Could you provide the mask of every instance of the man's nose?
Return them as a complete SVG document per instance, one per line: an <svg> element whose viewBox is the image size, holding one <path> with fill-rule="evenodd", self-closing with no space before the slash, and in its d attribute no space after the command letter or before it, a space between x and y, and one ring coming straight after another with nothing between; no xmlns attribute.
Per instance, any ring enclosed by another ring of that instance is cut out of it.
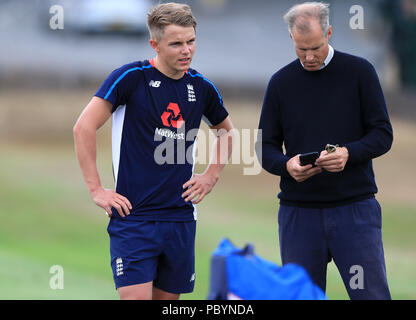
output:
<svg viewBox="0 0 416 320"><path fill-rule="evenodd" d="M314 59L314 55L311 53L307 53L306 56L306 61L309 62L313 61Z"/></svg>
<svg viewBox="0 0 416 320"><path fill-rule="evenodd" d="M180 53L185 54L189 54L191 51L191 46L187 45L186 45L182 47L182 52Z"/></svg>

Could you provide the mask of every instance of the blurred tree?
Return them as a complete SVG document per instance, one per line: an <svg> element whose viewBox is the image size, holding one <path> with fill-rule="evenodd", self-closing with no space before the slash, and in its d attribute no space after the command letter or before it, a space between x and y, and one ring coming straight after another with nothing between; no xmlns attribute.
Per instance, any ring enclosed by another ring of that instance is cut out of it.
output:
<svg viewBox="0 0 416 320"><path fill-rule="evenodd" d="M380 0L380 7L384 17L391 25L391 39L392 49L395 53L399 61L401 83L405 87L411 87L416 89L416 0L399 0L395 1L387 0Z"/></svg>

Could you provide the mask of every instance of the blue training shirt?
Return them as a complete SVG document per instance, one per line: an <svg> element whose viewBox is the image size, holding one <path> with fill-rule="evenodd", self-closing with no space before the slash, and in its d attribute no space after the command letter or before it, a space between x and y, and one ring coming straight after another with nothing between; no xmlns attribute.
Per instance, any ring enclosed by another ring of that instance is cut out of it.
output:
<svg viewBox="0 0 416 320"><path fill-rule="evenodd" d="M95 95L112 103L112 140L113 168L116 187L116 192L128 198L132 205L131 213L125 219L163 221L189 221L196 220L196 207L190 202L185 202L181 196L184 191L182 185L192 177L196 143L196 136L202 117L211 125L216 125L222 122L228 115L218 90L210 81L193 69L189 69L182 78L177 80L167 77L153 66L152 59L127 64L113 71L105 81ZM120 218L118 211L112 208L113 217Z"/></svg>

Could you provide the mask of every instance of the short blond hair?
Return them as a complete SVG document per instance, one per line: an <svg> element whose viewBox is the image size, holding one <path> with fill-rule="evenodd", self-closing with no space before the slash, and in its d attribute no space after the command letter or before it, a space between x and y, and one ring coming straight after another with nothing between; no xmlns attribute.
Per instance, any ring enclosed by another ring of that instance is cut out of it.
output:
<svg viewBox="0 0 416 320"><path fill-rule="evenodd" d="M162 38L165 26L173 24L184 27L192 27L196 29L197 22L189 6L185 4L175 3L172 2L160 4L156 6L150 10L147 16L147 24L151 38L158 40Z"/></svg>

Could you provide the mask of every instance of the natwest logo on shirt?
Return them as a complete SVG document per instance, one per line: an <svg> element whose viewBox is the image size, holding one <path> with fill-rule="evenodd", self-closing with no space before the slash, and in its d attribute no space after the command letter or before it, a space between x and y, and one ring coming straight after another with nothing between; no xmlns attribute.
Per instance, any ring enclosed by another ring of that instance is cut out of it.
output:
<svg viewBox="0 0 416 320"><path fill-rule="evenodd" d="M184 121L181 114L180 113L180 109L178 104L176 103L172 103L172 102L167 106L167 110L162 113L161 118L164 126L169 127L180 128L184 123Z"/></svg>

